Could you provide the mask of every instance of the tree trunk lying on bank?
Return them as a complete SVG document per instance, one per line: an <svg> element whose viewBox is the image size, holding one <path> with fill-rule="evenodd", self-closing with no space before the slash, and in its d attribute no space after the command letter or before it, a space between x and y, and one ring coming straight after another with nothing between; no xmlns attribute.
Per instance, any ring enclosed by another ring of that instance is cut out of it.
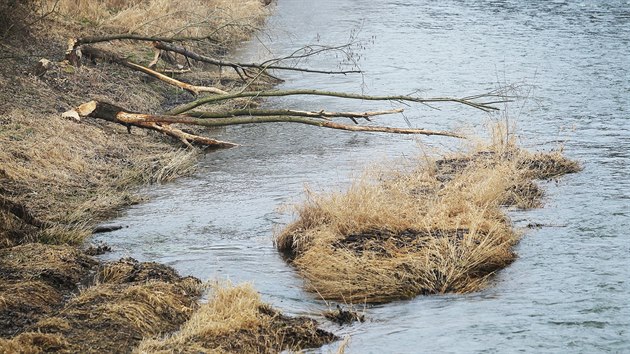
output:
<svg viewBox="0 0 630 354"><path fill-rule="evenodd" d="M170 125L148 120L141 120L140 117L152 117L149 115L132 113L122 108L110 103L94 101L90 101L81 105L74 109L64 113L64 117L71 117L78 121L82 117L90 117L102 119L124 125L129 129L133 126L154 130L176 138L189 147L192 147L192 143L218 148L224 148L237 146L237 144L222 141L187 133L179 129L170 126Z"/></svg>
<svg viewBox="0 0 630 354"><path fill-rule="evenodd" d="M154 130L176 138L191 148L192 143L217 148L225 148L237 146L236 144L187 133L170 125L174 123L199 126L214 127L233 125L280 122L298 123L340 130L368 132L378 132L402 134L436 135L463 138L461 135L446 131L437 131L422 129L351 125L343 124L330 121L330 117L346 117L352 119L356 124L356 118L363 118L367 119L371 116L403 112L399 109L395 110L372 112L329 112L323 111L317 112L286 110L248 110L238 110L219 113L196 112L191 115L156 115L131 112L123 108L107 102L89 101L72 110L65 112L64 116L79 120L83 117L97 118L124 125L128 127L134 126Z"/></svg>

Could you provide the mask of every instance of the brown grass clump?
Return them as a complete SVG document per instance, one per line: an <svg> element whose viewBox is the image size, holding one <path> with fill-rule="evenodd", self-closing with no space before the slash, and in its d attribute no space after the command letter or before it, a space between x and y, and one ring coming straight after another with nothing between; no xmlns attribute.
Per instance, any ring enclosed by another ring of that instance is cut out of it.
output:
<svg viewBox="0 0 630 354"><path fill-rule="evenodd" d="M283 315L261 301L259 295L249 286L214 286L208 303L202 306L178 332L165 338L144 340L135 352L142 353L205 353L209 352L226 353L276 353L285 350L293 351L311 347L317 347L336 340L335 336L316 327L315 321L305 318L291 318Z"/></svg>
<svg viewBox="0 0 630 354"><path fill-rule="evenodd" d="M511 263L515 258L512 248L519 239L502 210L502 206L511 205L527 207L539 205L542 193L532 181L533 178L557 176L563 173L578 171L579 166L557 154L530 154L510 145L506 147L494 145L476 152L425 163L413 173L377 178L367 176L352 185L347 192L324 195L309 194L306 203L298 208L298 219L283 230L276 238L277 246L306 279L309 290L315 291L325 299L359 302L381 302L412 297L421 294L436 294L449 292L464 293L479 290L493 273Z"/></svg>
<svg viewBox="0 0 630 354"><path fill-rule="evenodd" d="M0 338L0 353L6 354L19 353L33 353L69 352L65 349L69 346L62 336L57 334L32 333L25 333L8 340Z"/></svg>
<svg viewBox="0 0 630 354"><path fill-rule="evenodd" d="M49 8L56 2L59 14L68 21L74 22L78 21L84 24L104 29L109 32L130 33L164 37L168 36L207 37L228 46L248 38L250 34L260 26L267 13L265 8L260 0L185 0L176 2L165 0L99 0L95 1L87 0L49 0Z"/></svg>

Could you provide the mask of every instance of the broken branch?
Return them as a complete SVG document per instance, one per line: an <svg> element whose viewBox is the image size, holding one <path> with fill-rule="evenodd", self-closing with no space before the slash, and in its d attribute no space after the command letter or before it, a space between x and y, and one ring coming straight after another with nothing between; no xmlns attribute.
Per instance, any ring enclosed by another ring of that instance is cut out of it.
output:
<svg viewBox="0 0 630 354"><path fill-rule="evenodd" d="M193 85L180 81L148 68L131 62L113 53L92 47L87 46L83 48L83 54L88 57L98 58L127 67L133 70L142 72L169 84L183 89L190 92L195 95L197 95L202 92L205 92L224 95L229 93L228 92L212 87L199 86Z"/></svg>
<svg viewBox="0 0 630 354"><path fill-rule="evenodd" d="M205 119L186 116L154 115L139 114L120 112L117 118L120 121L132 124L145 123L174 123L212 127L249 124L280 122L298 123L316 126L350 131L373 132L379 132L403 134L438 135L459 138L465 137L456 133L445 131L437 131L422 129L400 128L377 126L365 126L347 125L324 120L317 120L305 117L285 116L262 116L258 117L246 116L218 119Z"/></svg>
<svg viewBox="0 0 630 354"><path fill-rule="evenodd" d="M426 104L430 103L445 102L457 103L470 106L487 112L497 110L497 108L483 103L478 103L470 100L458 98L444 97L423 98L412 96L401 95L387 96L377 96L347 93L342 92L326 91L307 89L296 89L292 90L250 91L246 92L232 93L225 95L212 96L204 97L186 104L185 103L170 110L165 114L172 115L182 114L202 105L231 99L247 97L273 97L295 95L309 95L328 96L351 99L379 101L404 101L422 103Z"/></svg>
<svg viewBox="0 0 630 354"><path fill-rule="evenodd" d="M124 118L130 115L135 117L150 116L141 114L131 113L118 106L105 102L91 101L81 105L73 110L65 112L65 116L91 117L102 119L127 126L135 126L157 131L178 139L187 146L192 148L192 143L218 148L227 148L237 146L237 144L213 139L184 132L167 124L163 124L154 121L137 119L130 119Z"/></svg>
<svg viewBox="0 0 630 354"><path fill-rule="evenodd" d="M369 119L371 117L381 115L401 113L405 110L401 109L396 109L380 111L354 112L331 112L322 110L320 111L305 111L286 109L271 109L267 110L259 109L241 109L222 112L191 112L186 115L189 116L210 119L228 118L238 116L298 116L318 118L332 118L336 117L359 118Z"/></svg>

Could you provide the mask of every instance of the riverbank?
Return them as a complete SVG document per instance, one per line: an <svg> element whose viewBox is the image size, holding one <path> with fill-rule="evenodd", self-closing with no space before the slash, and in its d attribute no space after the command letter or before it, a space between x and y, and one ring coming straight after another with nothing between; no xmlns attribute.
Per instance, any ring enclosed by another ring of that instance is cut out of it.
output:
<svg viewBox="0 0 630 354"><path fill-rule="evenodd" d="M0 352L94 352L107 351L130 352L144 339L156 339L176 331L201 311L207 316L215 311L197 303L205 288L197 278L179 276L172 268L154 263L143 263L128 259L102 265L93 257L103 249L82 247L98 223L114 215L123 208L140 201L138 188L151 184L166 182L193 171L199 151L186 150L178 141L139 129L131 130L102 121L86 120L78 122L60 117L62 113L92 98L112 101L139 112L156 112L176 104L188 93L106 61L76 67L64 61L67 39L121 33L203 36L213 31L212 52L218 54L225 53L246 38L261 25L268 11L259 0L227 1L196 0L173 5L164 1L112 1L93 2L49 1L38 7L27 3L14 8L4 1L2 7L3 28L0 85L0 307ZM269 337L261 344L267 351L294 350L331 341L335 336L318 330L312 320L286 317L257 300L251 291L245 291L252 316L262 316L258 324L247 323L252 335ZM237 84L229 76L204 73L185 73L178 79L231 90ZM141 62L151 60L151 48L119 42L102 45L110 50L123 52ZM239 332L243 323L229 322L216 336ZM211 350L222 344L207 340L196 347ZM37 63L42 58L53 63L47 70L38 70ZM210 297L232 290L210 290ZM207 306L222 307L216 301Z"/></svg>

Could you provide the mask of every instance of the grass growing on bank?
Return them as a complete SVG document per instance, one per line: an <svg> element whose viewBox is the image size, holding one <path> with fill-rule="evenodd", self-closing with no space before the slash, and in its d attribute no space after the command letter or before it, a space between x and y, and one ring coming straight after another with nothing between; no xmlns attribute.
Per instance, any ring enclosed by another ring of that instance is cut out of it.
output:
<svg viewBox="0 0 630 354"><path fill-rule="evenodd" d="M151 142L152 138L143 134L130 137L124 129L116 127L102 127L86 124L78 124L53 115L43 119L22 110L13 110L3 117L4 124L0 133L0 162L0 191L15 204L25 206L39 223L47 223L46 227L30 232L27 224L20 227L14 216L4 212L2 218L6 219L6 225L0 232L0 245L4 247L27 241L37 241L56 244L64 243L79 244L89 235L91 226L100 220L112 215L112 211L139 200L134 194L138 185L164 182L188 173L194 168L196 153L165 146L162 142ZM15 227L5 227L14 222Z"/></svg>
<svg viewBox="0 0 630 354"><path fill-rule="evenodd" d="M229 46L249 38L252 32L259 28L267 14L266 9L262 6L260 0L185 0L176 2L165 0L48 0L47 7L52 8L56 3L57 13L63 18L72 22L78 21L83 24L98 27L110 32L142 34L153 36L172 36L207 37L225 46Z"/></svg>
<svg viewBox="0 0 630 354"><path fill-rule="evenodd" d="M262 22L268 10L257 0L188 0L175 3L163 0L31 1L16 7L13 0L0 0L1 18L12 18L1 29L12 36L0 37L7 56L0 67L0 247L8 247L28 242L40 242L56 244L80 244L90 235L92 227L124 206L137 202L137 186L167 181L193 171L197 153L184 151L158 135L135 129L129 135L124 128L90 120L79 123L60 118L60 113L94 97L146 112L159 111L177 101L179 95L188 95L161 83L149 80L143 75L112 64L102 63L75 68L62 62L67 38L95 35L129 33L157 36L209 36L215 50L224 52L249 36ZM128 56L150 60L151 49L145 45L133 46L122 40L105 46L120 50ZM219 86L220 77L190 73L189 81ZM33 75L33 66L42 57L54 62L53 68L40 75Z"/></svg>
<svg viewBox="0 0 630 354"><path fill-rule="evenodd" d="M580 170L578 165L556 153L528 153L511 142L494 144L448 158L425 160L412 173L372 173L354 182L346 192L320 195L309 193L306 202L298 208L298 218L277 236L276 245L306 280L308 289L328 300L359 302L382 302L413 297L420 294L465 293L482 289L492 274L510 264L516 258L512 248L520 239L504 212L505 206L531 207L539 205L542 193L532 180L554 177Z"/></svg>
<svg viewBox="0 0 630 354"><path fill-rule="evenodd" d="M215 285L211 292L211 298L175 334L162 338L144 340L136 350L137 353L168 353L172 352L189 353L221 352L234 353L276 353L285 350L301 350L305 348L318 347L336 340L336 336L317 328L316 321L305 318L289 318L261 301L259 294L250 286Z"/></svg>

